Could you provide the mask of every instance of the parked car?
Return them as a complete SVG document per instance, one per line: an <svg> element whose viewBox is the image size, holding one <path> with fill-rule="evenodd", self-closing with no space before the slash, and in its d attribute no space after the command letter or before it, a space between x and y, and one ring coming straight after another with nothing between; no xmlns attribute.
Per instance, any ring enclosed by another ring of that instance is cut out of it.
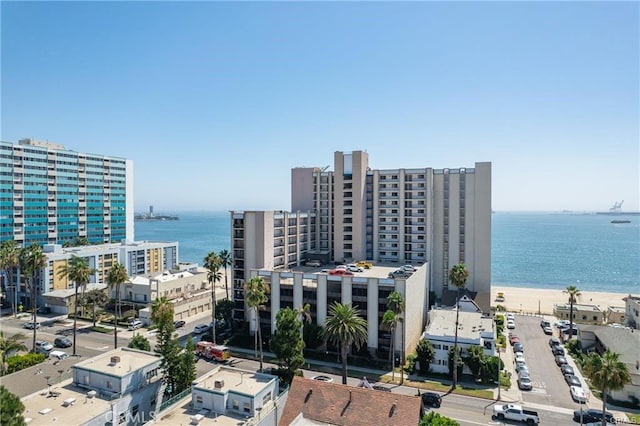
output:
<svg viewBox="0 0 640 426"><path fill-rule="evenodd" d="M507 329L515 329L516 325L514 321L512 320L507 320Z"/></svg>
<svg viewBox="0 0 640 426"><path fill-rule="evenodd" d="M565 355L565 351L563 347L559 345L557 345L552 347L552 351L553 355L557 356L558 355Z"/></svg>
<svg viewBox="0 0 640 426"><path fill-rule="evenodd" d="M131 320L128 326L128 330L135 330L141 328L143 325L142 321L141 321L137 319L133 319L135 320Z"/></svg>
<svg viewBox="0 0 640 426"><path fill-rule="evenodd" d="M50 342L42 341L43 340L39 340L35 342L35 347L36 351L40 350L51 351L54 347Z"/></svg>
<svg viewBox="0 0 640 426"><path fill-rule="evenodd" d="M199 324L195 326L193 332L197 334L204 333L210 330L210 329L209 325L205 324Z"/></svg>
<svg viewBox="0 0 640 426"><path fill-rule="evenodd" d="M575 373L573 367L567 364L563 364L562 366L561 364L561 371L563 375L569 374L570 375L574 375Z"/></svg>
<svg viewBox="0 0 640 426"><path fill-rule="evenodd" d="M57 347L64 348L71 347L72 345L72 341L66 337L58 337L54 339L54 346Z"/></svg>
<svg viewBox="0 0 640 426"><path fill-rule="evenodd" d="M305 265L311 267L319 267L321 266L321 262L318 260L310 260L305 263Z"/></svg>
<svg viewBox="0 0 640 426"><path fill-rule="evenodd" d="M553 348L555 346L563 345L562 344L562 343L558 338L554 337L553 337L549 339L549 346Z"/></svg>
<svg viewBox="0 0 640 426"><path fill-rule="evenodd" d="M524 354L520 352L517 352L515 355L514 359L516 363L519 362L525 363L526 362L525 359Z"/></svg>
<svg viewBox="0 0 640 426"><path fill-rule="evenodd" d="M509 333L509 341L511 345L514 345L515 343L519 343L519 337L516 335L512 333Z"/></svg>
<svg viewBox="0 0 640 426"><path fill-rule="evenodd" d="M568 385L573 386L582 387L582 385L578 377L574 375L569 374L565 374L564 377Z"/></svg>
<svg viewBox="0 0 640 426"><path fill-rule="evenodd" d="M518 342L513 345L513 352L515 353L519 352L522 353L524 352L524 348L522 344L523 343Z"/></svg>
<svg viewBox="0 0 640 426"><path fill-rule="evenodd" d="M59 360L63 360L69 357L69 356L66 352L62 351L54 350L56 351L51 351L49 355L53 358L57 358Z"/></svg>
<svg viewBox="0 0 640 426"><path fill-rule="evenodd" d="M316 380L317 380L325 382L330 382L328 383L335 381L331 377L323 375L317 375L319 376L315 376L311 379Z"/></svg>
<svg viewBox="0 0 640 426"><path fill-rule="evenodd" d="M575 410L573 413L573 421L578 422L582 419L582 423L598 422L602 420L602 410L589 408L591 409L579 410ZM605 414L605 421L609 423L616 423L614 416L610 412L606 411Z"/></svg>
<svg viewBox="0 0 640 426"><path fill-rule="evenodd" d="M355 275L351 272L345 269L332 269L334 270L329 270L329 275L346 276L351 276Z"/></svg>
<svg viewBox="0 0 640 426"><path fill-rule="evenodd" d="M180 328L184 326L185 326L186 322L183 320L176 320L178 321L174 321L174 328Z"/></svg>
<svg viewBox="0 0 640 426"><path fill-rule="evenodd" d="M587 401L587 396L585 391L581 387L575 386L570 386L570 393L572 398L575 402L582 403L586 403Z"/></svg>
<svg viewBox="0 0 640 426"><path fill-rule="evenodd" d="M515 315L512 313L507 313L506 316L506 320L510 320L515 321Z"/></svg>
<svg viewBox="0 0 640 426"><path fill-rule="evenodd" d="M49 307L39 307L36 312L39 314L50 314L51 312L51 308Z"/></svg>
<svg viewBox="0 0 640 426"><path fill-rule="evenodd" d="M539 424L539 417L537 411L527 410L522 407L523 406L512 404L505 404L503 405L495 405L493 408L493 415L502 421L506 419L525 423L529 425Z"/></svg>
<svg viewBox="0 0 640 426"><path fill-rule="evenodd" d="M33 322L32 321L24 323L23 327L27 329L39 329L40 327L40 323L38 322Z"/></svg>
<svg viewBox="0 0 640 426"><path fill-rule="evenodd" d="M517 381L519 389L522 390L532 390L532 383L530 378L528 377L519 377Z"/></svg>
<svg viewBox="0 0 640 426"><path fill-rule="evenodd" d="M399 269L401 269L408 272L415 272L417 269L412 265L404 265Z"/></svg>
<svg viewBox="0 0 640 426"><path fill-rule="evenodd" d="M402 270L403 269L400 269L393 271L388 274L388 278L407 278L412 275L410 274L412 273Z"/></svg>
<svg viewBox="0 0 640 426"><path fill-rule="evenodd" d="M529 371L528 367L525 363L521 363L518 365L516 365L515 370L518 375L519 375L524 372L526 372L527 375L529 375Z"/></svg>
<svg viewBox="0 0 640 426"><path fill-rule="evenodd" d="M433 408L438 408L441 406L442 400L441 395L437 393L433 392L426 392L421 394L422 404L428 406L435 407Z"/></svg>
<svg viewBox="0 0 640 426"><path fill-rule="evenodd" d="M347 264L347 266L346 270L352 272L363 272L363 268L360 267L355 264Z"/></svg>
<svg viewBox="0 0 640 426"><path fill-rule="evenodd" d="M360 261L355 264L358 266L365 269L370 269L372 266L373 268L373 263L368 261Z"/></svg>
<svg viewBox="0 0 640 426"><path fill-rule="evenodd" d="M546 326L550 327L551 325L551 324L548 320L542 319L540 323L541 328L548 327Z"/></svg>
<svg viewBox="0 0 640 426"><path fill-rule="evenodd" d="M557 356L555 356L555 361L558 366L560 366L564 364L567 364L567 360L566 360L565 356L559 355Z"/></svg>
<svg viewBox="0 0 640 426"><path fill-rule="evenodd" d="M552 330L551 326L546 326L542 328L544 329L543 330L546 335L551 335L553 334L553 330Z"/></svg>
<svg viewBox="0 0 640 426"><path fill-rule="evenodd" d="M564 326L569 324L569 321L565 320L559 320L555 323L555 327L558 328L560 328Z"/></svg>
<svg viewBox="0 0 640 426"><path fill-rule="evenodd" d="M517 371L518 378L530 378L530 374L528 368L524 368Z"/></svg>

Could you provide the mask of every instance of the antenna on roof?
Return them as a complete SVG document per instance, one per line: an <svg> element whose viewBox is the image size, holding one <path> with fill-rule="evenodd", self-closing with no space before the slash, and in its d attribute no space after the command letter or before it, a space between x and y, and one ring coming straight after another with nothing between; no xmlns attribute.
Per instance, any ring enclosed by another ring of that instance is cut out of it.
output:
<svg viewBox="0 0 640 426"><path fill-rule="evenodd" d="M330 165L329 165L325 166L325 167L321 169L321 172L323 172L327 170L328 168L329 170Z"/></svg>

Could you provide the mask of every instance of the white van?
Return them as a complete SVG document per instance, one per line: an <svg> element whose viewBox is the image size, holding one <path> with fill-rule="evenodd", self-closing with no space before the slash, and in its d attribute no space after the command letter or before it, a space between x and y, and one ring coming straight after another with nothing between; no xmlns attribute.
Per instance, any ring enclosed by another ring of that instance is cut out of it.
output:
<svg viewBox="0 0 640 426"><path fill-rule="evenodd" d="M51 357L57 358L59 360L63 360L69 357L69 356L66 352L62 351L55 350L50 352L49 355Z"/></svg>
<svg viewBox="0 0 640 426"><path fill-rule="evenodd" d="M140 320L134 319L136 320L133 320L129 323L128 330L135 330L140 328L144 325L143 324Z"/></svg>

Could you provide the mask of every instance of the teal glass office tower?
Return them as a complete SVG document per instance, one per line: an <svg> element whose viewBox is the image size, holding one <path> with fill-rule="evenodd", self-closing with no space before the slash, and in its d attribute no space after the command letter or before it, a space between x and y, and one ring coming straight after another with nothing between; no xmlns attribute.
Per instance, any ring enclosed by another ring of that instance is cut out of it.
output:
<svg viewBox="0 0 640 426"><path fill-rule="evenodd" d="M94 154L81 153L66 149L62 145L30 139L24 139L15 144L0 141L0 241L13 240L23 247L33 244L63 244L85 238L90 244L100 244L133 240L133 164L131 160Z"/></svg>

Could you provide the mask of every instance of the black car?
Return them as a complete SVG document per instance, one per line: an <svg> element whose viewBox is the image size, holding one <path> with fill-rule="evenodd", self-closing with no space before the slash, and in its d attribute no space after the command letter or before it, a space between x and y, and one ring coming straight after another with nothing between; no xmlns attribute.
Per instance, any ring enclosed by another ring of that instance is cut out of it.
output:
<svg viewBox="0 0 640 426"><path fill-rule="evenodd" d="M575 410L573 413L573 421L578 422L582 419L582 423L598 422L602 420L602 410L596 409L587 409L585 410ZM616 423L614 416L609 412L605 412L605 421L609 423ZM580 415L582 411L582 416Z"/></svg>
<svg viewBox="0 0 640 426"><path fill-rule="evenodd" d="M186 324L185 321L181 320L176 320L178 321L174 321L174 328L180 328L184 326Z"/></svg>
<svg viewBox="0 0 640 426"><path fill-rule="evenodd" d="M523 344L518 342L513 345L513 352L524 352Z"/></svg>
<svg viewBox="0 0 640 426"><path fill-rule="evenodd" d="M564 376L565 380L569 386L575 386L582 387L582 385L578 377L574 375L569 374L565 374Z"/></svg>
<svg viewBox="0 0 640 426"><path fill-rule="evenodd" d="M567 364L567 361L565 357L560 355L556 356L555 357L555 361L558 367L564 364Z"/></svg>
<svg viewBox="0 0 640 426"><path fill-rule="evenodd" d="M441 406L442 399L440 395L434 392L427 392L422 394L421 393L422 403L424 405L428 405L433 407L438 408Z"/></svg>
<svg viewBox="0 0 640 426"><path fill-rule="evenodd" d="M562 344L562 343L558 338L554 337L553 337L549 339L549 345L552 349L554 346L558 346Z"/></svg>
<svg viewBox="0 0 640 426"><path fill-rule="evenodd" d="M563 356L565 355L565 351L563 347L559 346L553 346L552 348L552 352L554 356Z"/></svg>
<svg viewBox="0 0 640 426"><path fill-rule="evenodd" d="M574 368L567 364L562 364L561 367L562 374L565 375L569 374L570 375L574 375L575 373Z"/></svg>
<svg viewBox="0 0 640 426"><path fill-rule="evenodd" d="M54 346L56 347L65 348L73 346L71 340L65 337L58 337L54 339Z"/></svg>

